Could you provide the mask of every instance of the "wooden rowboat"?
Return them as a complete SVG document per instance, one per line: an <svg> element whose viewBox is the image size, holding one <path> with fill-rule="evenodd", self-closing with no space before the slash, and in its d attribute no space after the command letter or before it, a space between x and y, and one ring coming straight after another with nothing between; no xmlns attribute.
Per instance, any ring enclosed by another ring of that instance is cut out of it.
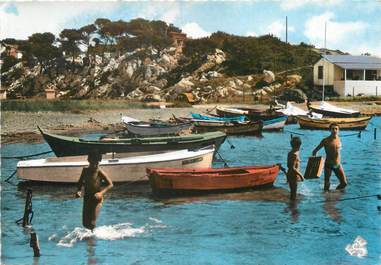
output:
<svg viewBox="0 0 381 265"><path fill-rule="evenodd" d="M228 135L251 134L256 135L261 134L263 125L262 122L248 122L240 123L228 122L210 121L200 120L196 120L192 122L194 126L194 131L198 133L202 133L216 131L220 131L225 133Z"/></svg>
<svg viewBox="0 0 381 265"><path fill-rule="evenodd" d="M364 130L367 126L372 117L371 116L367 116L355 118L329 118L315 119L304 116L298 116L298 122L301 128L304 129L316 129L329 130L329 126L333 123L337 123L338 124L340 129L343 130Z"/></svg>
<svg viewBox="0 0 381 265"><path fill-rule="evenodd" d="M49 145L57 157L66 156L71 156L86 155L95 151L104 154L112 152L119 153L157 151L162 151L188 149L197 149L212 145L215 145L216 151L225 140L226 134L222 132L212 132L201 134L196 134L180 136L155 137L137 138L119 138L103 140L86 140L76 137L63 136L52 134L45 132L39 128L42 135L45 140Z"/></svg>
<svg viewBox="0 0 381 265"><path fill-rule="evenodd" d="M269 120L267 120L263 121L263 126L262 130L265 131L273 131L282 130L284 127L288 119L288 116L282 116Z"/></svg>
<svg viewBox="0 0 381 265"><path fill-rule="evenodd" d="M211 191L232 190L252 188L257 188L265 186L270 186L274 183L279 171L279 165L270 165L268 166L249 166L214 169L185 169L157 168L147 169L147 173L150 183L152 189L155 194L163 195L169 192Z"/></svg>
<svg viewBox="0 0 381 265"><path fill-rule="evenodd" d="M189 129L192 125L192 123L191 122L175 124L156 123L138 122L127 122L129 123L124 123L124 125L129 133L130 134L138 136L149 136L172 135L179 135L181 131Z"/></svg>
<svg viewBox="0 0 381 265"><path fill-rule="evenodd" d="M212 132L220 131L226 133L227 135L231 135L248 134L257 135L261 134L263 125L262 121L254 122L249 121L243 122L227 122L216 120L210 120L194 119L178 117L173 116L177 122L182 122L191 120L193 123L193 131L197 133L201 133Z"/></svg>
<svg viewBox="0 0 381 265"><path fill-rule="evenodd" d="M113 182L124 182L147 181L146 170L149 167L170 167L191 169L194 168L210 168L212 163L214 150L213 146L206 149L193 151L185 150L176 151L140 156L132 156L115 158L105 155L99 165L102 170L110 177ZM62 157L58 158L54 157L45 159L30 160L17 162L17 177L24 180L61 183L76 183L78 180L84 167L88 166L87 156L75 156L71 157Z"/></svg>
<svg viewBox="0 0 381 265"><path fill-rule="evenodd" d="M221 117L234 117L244 115L250 120L253 121L257 121L261 120L263 121L273 119L279 117L284 116L282 113L278 112L274 109L266 109L266 110L251 108L240 107L234 108L217 107L216 110L217 114Z"/></svg>
<svg viewBox="0 0 381 265"><path fill-rule="evenodd" d="M194 113L191 113L192 118L196 120L210 120L214 121L231 122L244 122L247 120L246 116L242 115L242 116L231 117L227 117L211 116Z"/></svg>

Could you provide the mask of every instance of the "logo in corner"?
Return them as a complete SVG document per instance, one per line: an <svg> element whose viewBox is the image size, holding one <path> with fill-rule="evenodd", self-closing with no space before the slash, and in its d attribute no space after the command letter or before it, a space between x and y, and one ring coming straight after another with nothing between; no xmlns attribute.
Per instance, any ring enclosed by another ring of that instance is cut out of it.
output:
<svg viewBox="0 0 381 265"><path fill-rule="evenodd" d="M360 236L357 236L353 242L352 244L348 244L345 248L345 249L351 256L355 256L361 258L366 256L367 254L367 247L366 249L367 242L365 239Z"/></svg>

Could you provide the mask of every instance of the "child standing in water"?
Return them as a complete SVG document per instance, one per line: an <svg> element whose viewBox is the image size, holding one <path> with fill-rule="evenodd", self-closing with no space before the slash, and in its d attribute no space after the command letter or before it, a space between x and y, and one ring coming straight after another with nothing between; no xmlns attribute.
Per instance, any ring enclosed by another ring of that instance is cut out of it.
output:
<svg viewBox="0 0 381 265"><path fill-rule="evenodd" d="M288 153L287 164L288 168L287 175L287 179L289 184L290 190L290 198L292 201L296 200L297 186L297 182L299 181L303 181L304 179L301 173L300 172L300 159L299 152L301 144L301 139L298 137L293 137L290 142L292 148L290 152Z"/></svg>
<svg viewBox="0 0 381 265"><path fill-rule="evenodd" d="M113 187L113 184L111 180L99 167L99 163L102 159L102 155L98 153L89 153L88 158L89 165L87 168L83 168L80 178L78 182L78 189L75 195L78 199L82 194L82 187L84 187L84 194L82 220L84 228L85 227L92 230L96 227L96 220L99 214L103 201L103 194ZM106 185L102 190L103 181Z"/></svg>

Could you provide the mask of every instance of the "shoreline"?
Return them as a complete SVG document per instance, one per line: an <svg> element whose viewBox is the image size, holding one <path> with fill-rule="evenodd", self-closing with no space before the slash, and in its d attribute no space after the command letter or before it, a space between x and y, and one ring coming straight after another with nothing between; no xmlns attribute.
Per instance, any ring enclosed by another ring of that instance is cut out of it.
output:
<svg viewBox="0 0 381 265"><path fill-rule="evenodd" d="M39 126L49 132L66 135L79 135L89 133L111 133L123 129L123 125L121 122L121 116L130 116L145 121L153 118L166 120L172 117L172 115L181 116L187 116L191 112L206 112L212 110L216 105L227 106L236 106L240 105L244 106L246 104L210 104L206 105L195 105L191 107L177 108L153 109L127 109L88 111L80 113L64 112L31 112L3 111L1 114L1 143L5 144L25 142L30 143L36 143L44 141L37 128ZM329 102L337 106L355 109L367 115L381 115L381 102ZM265 105L251 105L252 106L263 109L268 107ZM301 108L306 109L306 104L294 104ZM319 102L312 102L313 105Z"/></svg>

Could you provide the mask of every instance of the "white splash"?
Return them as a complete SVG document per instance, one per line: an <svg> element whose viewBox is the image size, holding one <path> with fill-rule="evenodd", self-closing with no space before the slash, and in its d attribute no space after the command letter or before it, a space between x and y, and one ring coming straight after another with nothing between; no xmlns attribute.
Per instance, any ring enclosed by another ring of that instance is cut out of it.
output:
<svg viewBox="0 0 381 265"><path fill-rule="evenodd" d="M149 220L153 221L157 223L162 223L162 221L158 219L153 217L149 217Z"/></svg>
<svg viewBox="0 0 381 265"><path fill-rule="evenodd" d="M68 247L73 247L76 242L79 241L83 240L83 239L91 237L93 234L91 230L85 228L81 228L77 227L76 228L60 240L59 241L57 245L59 246Z"/></svg>
<svg viewBox="0 0 381 265"><path fill-rule="evenodd" d="M137 235L137 234L141 234L145 232L145 227L133 228L130 223L123 223L119 224L105 226L101 226L94 229L94 231L84 228L77 227L61 239L59 241L57 244L58 246L67 247L73 247L76 242L92 237L104 240L115 240L122 239L128 237L133 237ZM54 234L50 237L54 238Z"/></svg>
<svg viewBox="0 0 381 265"><path fill-rule="evenodd" d="M114 225L107 226L103 226L99 227L94 230L94 234L97 238L105 240L115 240L122 239L126 237L134 237L135 235L144 233L145 229L143 228L145 227L133 228L130 223L123 223Z"/></svg>

